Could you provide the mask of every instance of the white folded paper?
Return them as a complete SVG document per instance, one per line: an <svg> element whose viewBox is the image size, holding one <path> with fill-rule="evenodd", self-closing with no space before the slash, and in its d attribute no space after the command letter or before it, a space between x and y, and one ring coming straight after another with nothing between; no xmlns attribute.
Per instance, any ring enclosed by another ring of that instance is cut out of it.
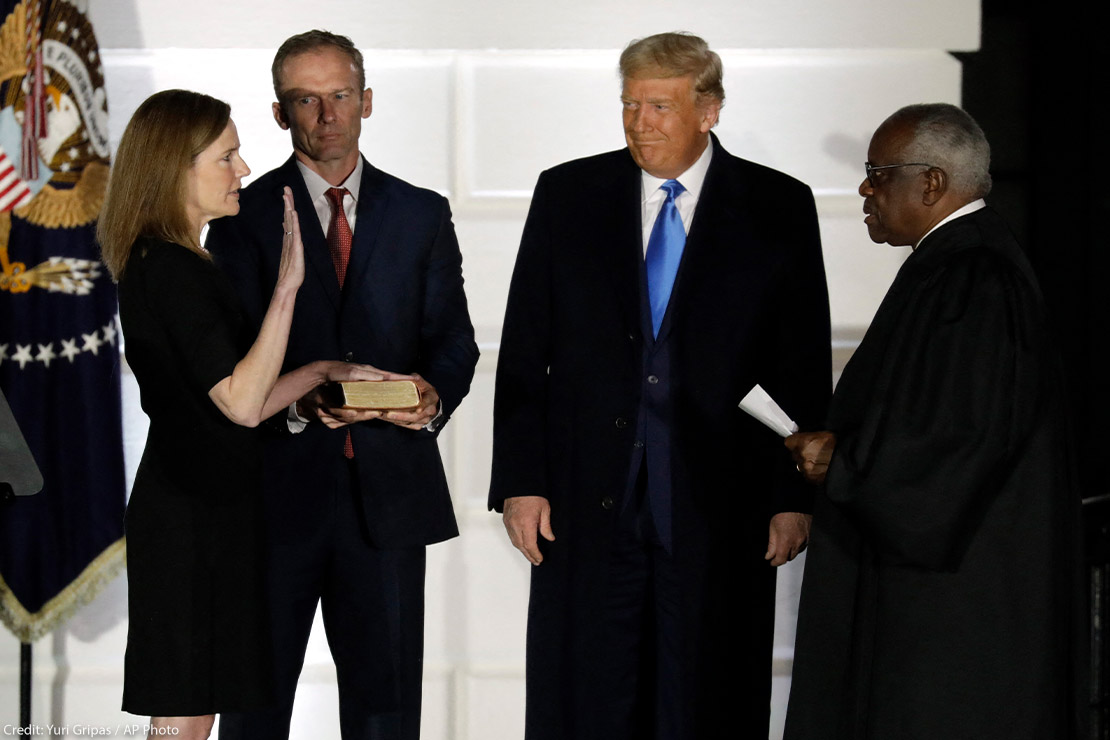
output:
<svg viewBox="0 0 1110 740"><path fill-rule="evenodd" d="M751 390L742 400L738 407L783 437L786 437L798 431L798 426L778 405L758 383Z"/></svg>

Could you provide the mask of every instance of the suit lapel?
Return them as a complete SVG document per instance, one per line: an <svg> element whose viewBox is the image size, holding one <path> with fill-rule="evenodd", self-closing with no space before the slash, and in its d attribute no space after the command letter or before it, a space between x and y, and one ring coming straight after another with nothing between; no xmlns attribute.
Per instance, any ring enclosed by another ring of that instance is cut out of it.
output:
<svg viewBox="0 0 1110 740"><path fill-rule="evenodd" d="M597 201L605 211L599 222L599 243L608 244L612 247L605 250L606 261L625 323L630 331L641 332L640 284L642 280L643 268L641 214L641 187L640 170L626 150L625 158L614 181L607 184L606 190L613 194L613 198L602 197ZM646 338L650 342L650 331Z"/></svg>
<svg viewBox="0 0 1110 740"><path fill-rule="evenodd" d="M685 304L684 295L698 284L697 273L706 266L713 270L713 249L731 248L742 229L732 228L728 225L744 218L747 184L730 178L726 160L731 156L722 147L714 134L710 134L713 154L694 213L668 307L657 341L663 341L681 315Z"/></svg>
<svg viewBox="0 0 1110 740"><path fill-rule="evenodd" d="M306 273L315 275L333 308L338 311L341 297L335 269L323 230L299 169L294 155L282 167L282 180L289 185L293 192L295 209L298 215L307 268Z"/></svg>
<svg viewBox="0 0 1110 740"><path fill-rule="evenodd" d="M380 171L373 167L364 158L362 176L359 189L359 198L356 209L357 216L353 237L352 250L345 285L363 286L373 279L373 275L368 274L372 256L377 244L377 236L388 208L389 197L385 187L385 179Z"/></svg>

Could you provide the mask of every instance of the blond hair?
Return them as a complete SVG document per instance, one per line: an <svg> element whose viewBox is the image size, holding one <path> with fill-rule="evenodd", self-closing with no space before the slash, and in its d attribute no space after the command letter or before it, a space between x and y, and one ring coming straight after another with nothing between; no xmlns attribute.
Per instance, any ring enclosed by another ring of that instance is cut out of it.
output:
<svg viewBox="0 0 1110 740"><path fill-rule="evenodd" d="M622 84L628 79L635 79L643 76L668 78L690 76L693 80L693 89L697 96L696 104L701 107L711 102L723 104L725 97L723 85L723 68L719 55L709 49L707 42L695 35L685 32L667 32L632 41L620 55L619 70Z"/></svg>

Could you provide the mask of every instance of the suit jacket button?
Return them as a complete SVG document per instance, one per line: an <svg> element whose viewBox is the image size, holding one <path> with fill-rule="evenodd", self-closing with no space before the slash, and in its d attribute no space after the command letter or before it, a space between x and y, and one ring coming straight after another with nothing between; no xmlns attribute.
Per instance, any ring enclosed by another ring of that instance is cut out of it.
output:
<svg viewBox="0 0 1110 740"><path fill-rule="evenodd" d="M614 503L610 496L604 496L601 500L601 505L602 509L608 511L613 509Z"/></svg>
<svg viewBox="0 0 1110 740"><path fill-rule="evenodd" d="M622 417L617 417L615 420L615 426L619 429L623 429L627 427L628 423L626 419Z"/></svg>
<svg viewBox="0 0 1110 740"><path fill-rule="evenodd" d="M653 374L648 376L647 377L647 383L654 385L659 383L659 377Z"/></svg>
<svg viewBox="0 0 1110 740"><path fill-rule="evenodd" d="M633 445L635 449L640 449L644 447L644 442L640 440L636 440Z"/></svg>
<svg viewBox="0 0 1110 740"><path fill-rule="evenodd" d="M353 352L347 352L344 357L345 362L349 362L353 361Z"/></svg>

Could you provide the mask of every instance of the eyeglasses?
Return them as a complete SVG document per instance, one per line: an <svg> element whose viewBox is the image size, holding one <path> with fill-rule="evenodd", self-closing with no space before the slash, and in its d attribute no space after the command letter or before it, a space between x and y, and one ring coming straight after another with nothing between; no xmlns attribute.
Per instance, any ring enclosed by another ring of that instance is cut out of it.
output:
<svg viewBox="0 0 1110 740"><path fill-rule="evenodd" d="M876 171L913 166L920 166L930 168L934 166L926 163L907 163L873 166L869 163L865 162L865 166L866 178L874 185L875 183L872 177Z"/></svg>

